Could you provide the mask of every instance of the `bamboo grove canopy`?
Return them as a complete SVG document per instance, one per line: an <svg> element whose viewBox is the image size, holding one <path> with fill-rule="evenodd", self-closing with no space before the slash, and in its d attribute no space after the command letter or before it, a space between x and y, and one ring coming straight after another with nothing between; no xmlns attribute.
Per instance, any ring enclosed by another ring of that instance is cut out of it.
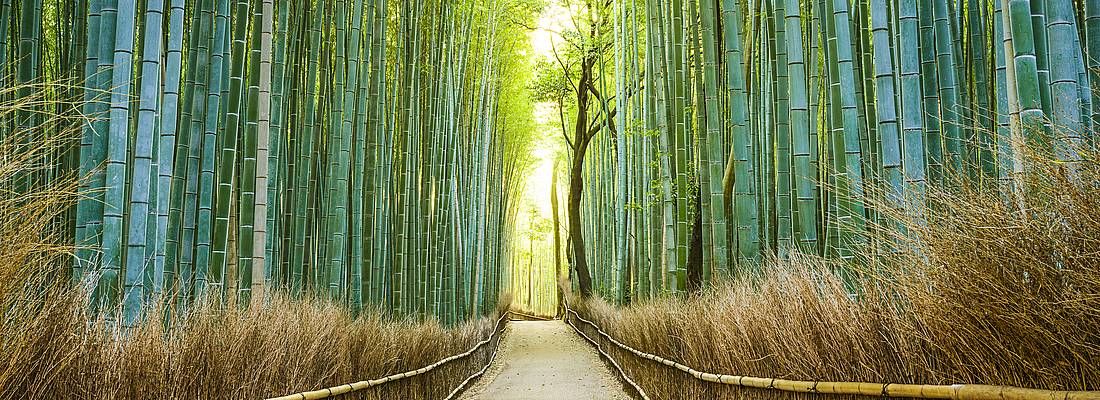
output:
<svg viewBox="0 0 1100 400"><path fill-rule="evenodd" d="M523 158L524 142L526 95L505 77L522 75L526 36L516 23L534 13L520 1L275 0L4 0L0 12L0 73L5 101L26 100L36 94L73 101L87 118L70 144L57 149L54 169L34 173L22 190L67 174L81 176L82 197L62 229L78 247L71 278L94 287L93 305L129 325L140 319L145 306L161 301L178 311L210 296L245 304L277 289L293 296L326 296L355 310L373 306L402 315L436 315L447 324L492 311L504 279L511 204ZM49 124L45 114L68 112L60 102L28 103L15 115L0 115L0 136L31 144L65 128ZM63 81L74 85L33 87L34 83Z"/></svg>
<svg viewBox="0 0 1100 400"><path fill-rule="evenodd" d="M164 294L177 309L211 295L246 303L266 292L284 290L295 296L325 295L356 310L372 304L399 314L436 314L449 323L489 310L508 275L509 243L527 145L520 133L532 128L526 99L525 27L533 1L507 0L194 0L1 0L0 16L0 101L38 96L76 101L89 122L81 124L76 145L57 149L57 167L25 178L14 193L71 172L81 177L84 194L63 229L78 247L71 278L95 283L95 305L120 310L124 322L136 321L143 305ZM597 54L593 89L607 94L589 118L605 121L583 164L583 238L590 240L596 293L623 300L686 290L688 262L701 264L701 280L749 271L768 254L812 253L844 259L874 240L873 227L884 222L884 207L918 210L930 188L979 187L1000 191L1009 200L1019 191L1024 143L1036 144L1072 168L1079 146L1094 146L1100 108L1093 97L1100 59L1100 0L574 0L570 10L587 12L578 21L586 56ZM65 106L31 102L9 115L0 115L0 136L34 144L35 136L63 130L44 116ZM86 88L33 85L65 78Z"/></svg>
<svg viewBox="0 0 1100 400"><path fill-rule="evenodd" d="M584 237L595 238L594 292L621 301L686 290L689 258L699 252L703 284L718 276L751 273L767 253L785 257L795 251L842 259L852 258L856 247L875 244L875 227L889 226L884 210L920 210L929 189L971 187L1000 191L1007 202L1019 193L1023 148L1037 146L1072 169L1080 148L1095 146L1100 110L1094 96L1100 75L1100 1L1044 0L662 0L621 0L590 3L613 50L600 54L598 88L616 95L601 112L614 119L619 133L598 135L584 169Z"/></svg>

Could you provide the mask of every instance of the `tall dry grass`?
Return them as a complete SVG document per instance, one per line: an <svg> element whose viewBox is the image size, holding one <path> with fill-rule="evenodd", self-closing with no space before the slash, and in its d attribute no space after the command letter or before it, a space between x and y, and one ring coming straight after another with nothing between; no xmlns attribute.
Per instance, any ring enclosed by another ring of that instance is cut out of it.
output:
<svg viewBox="0 0 1100 400"><path fill-rule="evenodd" d="M1095 151L1082 151L1085 160L1071 167L1030 153L1021 196L1006 202L993 191L973 188L929 192L930 205L919 222L900 210L885 210L904 223L910 234L897 240L902 251L867 254L859 265L832 263L810 257L766 262L759 276L725 283L690 299L668 298L620 309L599 300L577 305L578 311L627 344L707 372L804 380L937 384L973 383L1062 390L1100 390L1100 170ZM698 381L677 370L631 355L604 341L603 345L654 399L733 398L805 398L809 395L741 388ZM858 281L846 285L837 270L857 271ZM593 328L577 323L593 337Z"/></svg>
<svg viewBox="0 0 1100 400"><path fill-rule="evenodd" d="M77 197L75 177L59 173L58 157L71 150L82 119L74 114L79 107L68 107L38 99L25 98L0 105L0 122L35 100L35 110L73 110L73 116L42 114L41 125L22 131L6 131L0 143L0 324L0 399L32 398L65 399L255 399L339 385L416 369L469 349L494 331L495 316L448 329L433 321L422 322L386 320L377 313L354 317L342 307L321 300L293 301L276 294L267 303L249 309L203 304L184 316L152 312L141 325L125 332L88 314L87 291L70 283L71 252L68 219ZM496 340L467 358L456 360L425 374L379 386L345 398L392 399L440 399L487 362L500 336ZM26 145L33 136L35 146Z"/></svg>
<svg viewBox="0 0 1100 400"><path fill-rule="evenodd" d="M73 398L146 399L209 398L255 399L329 387L416 369L467 350L492 332L495 321L482 319L447 330L435 322L386 321L374 316L354 318L341 307L320 301L306 302L278 298L265 305L248 309L204 307L173 323L169 330L153 320L123 335L99 321L90 323L73 297L59 294L36 307L26 309L2 327L5 342L0 347L0 398ZM491 343L469 357L448 364L422 375L369 389L352 398L376 398L441 399L487 362L496 343Z"/></svg>

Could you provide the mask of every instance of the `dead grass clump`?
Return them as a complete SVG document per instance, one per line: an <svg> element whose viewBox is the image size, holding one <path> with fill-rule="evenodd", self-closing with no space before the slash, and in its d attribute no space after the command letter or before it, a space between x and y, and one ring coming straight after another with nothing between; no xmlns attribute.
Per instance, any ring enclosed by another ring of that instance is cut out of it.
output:
<svg viewBox="0 0 1100 400"><path fill-rule="evenodd" d="M789 379L934 384L972 383L1060 390L1100 390L1100 254L1100 173L1095 153L1080 152L1086 160L1071 166L1030 156L1020 195L1006 200L995 191L971 188L929 192L929 207L918 221L911 212L889 211L896 220L903 220L909 234L897 240L899 250L865 254L859 265L840 265L809 257L766 262L759 277L725 283L698 296L685 299L668 298L620 309L598 300L576 305L579 311L625 343L708 372ZM631 355L607 343L603 344L652 398L804 398L808 395L732 387L698 381L676 370ZM844 269L861 277L847 286L837 271ZM578 323L590 334L595 330Z"/></svg>

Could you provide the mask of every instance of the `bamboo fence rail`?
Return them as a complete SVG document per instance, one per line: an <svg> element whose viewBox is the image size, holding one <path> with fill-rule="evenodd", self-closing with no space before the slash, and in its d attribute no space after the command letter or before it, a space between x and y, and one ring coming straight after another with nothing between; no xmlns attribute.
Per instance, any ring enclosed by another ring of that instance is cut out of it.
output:
<svg viewBox="0 0 1100 400"><path fill-rule="evenodd" d="M489 337L483 340L464 353L457 354L440 360L430 365L418 369L371 380L367 380L311 391L296 393L268 399L266 400L311 400L324 399L366 389L372 387L426 373L449 362L469 356L486 344L491 342L501 330L500 326L509 313L502 313ZM470 381L472 377L461 383L459 390ZM473 376L478 376L485 372L484 368ZM495 349L489 364L495 358Z"/></svg>
<svg viewBox="0 0 1100 400"><path fill-rule="evenodd" d="M709 382L738 386L799 393L816 394L855 395L927 399L976 400L1100 400L1100 391L1060 391L1004 386L968 384L936 385L888 383L812 381L792 380L701 372L683 364L652 354L640 351L622 343L612 337L596 324L583 318L566 304L566 310L583 323L590 325L602 336L614 345L635 355L682 371L697 379ZM600 353L611 359L592 339L582 333L584 338L595 344ZM633 383L620 368L628 382ZM574 329L581 332L570 322ZM612 361L618 368L618 362Z"/></svg>
<svg viewBox="0 0 1100 400"><path fill-rule="evenodd" d="M552 318L543 316L539 316L518 311L508 311L509 313L525 318L529 320L542 321L550 321L554 319Z"/></svg>
<svg viewBox="0 0 1100 400"><path fill-rule="evenodd" d="M566 318L565 321L570 326L583 338L594 345L599 353L609 361L618 371L625 382L632 386L643 400L649 400L649 398L642 388L628 376L623 368L619 365L617 361L604 351L601 345L587 335Z"/></svg>
<svg viewBox="0 0 1100 400"><path fill-rule="evenodd" d="M450 400L456 398L470 382L482 376L494 362L500 348L499 341L498 344L494 349L489 361L477 372L471 375L456 387L444 400Z"/></svg>

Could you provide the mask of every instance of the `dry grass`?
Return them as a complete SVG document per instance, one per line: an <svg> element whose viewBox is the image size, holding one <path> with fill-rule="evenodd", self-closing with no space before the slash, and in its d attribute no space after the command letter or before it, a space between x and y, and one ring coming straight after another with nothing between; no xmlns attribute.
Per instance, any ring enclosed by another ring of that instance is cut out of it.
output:
<svg viewBox="0 0 1100 400"><path fill-rule="evenodd" d="M0 351L0 398L115 398L124 399L223 398L254 399L328 387L415 369L466 350L491 333L494 321L480 320L448 330L433 322L387 322L374 317L353 318L341 307L320 302L297 302L278 298L266 305L245 310L207 307L173 323L172 330L157 322L147 323L123 336L99 323L88 323L77 302L51 299L35 309L26 309L2 327L5 339ZM460 382L487 362L495 342L465 359L455 361L423 375L365 390L361 398L441 399ZM73 296L57 295L53 299L69 299Z"/></svg>
<svg viewBox="0 0 1100 400"><path fill-rule="evenodd" d="M988 191L967 188L959 191L929 193L931 206L925 223L905 223L919 241L900 241L905 251L873 257L878 262L856 268L802 256L790 262L769 261L759 276L728 283L689 299L663 299L618 310L599 299L578 306L580 312L626 343L641 350L667 357L706 372L806 380L893 382L936 384L973 383L1065 390L1100 390L1100 171L1093 152L1070 174L1063 165L1030 156L1026 186L1021 197L1008 204ZM804 398L809 396L700 382L676 370L635 357L605 342L605 346L651 397L658 399L685 398ZM854 285L860 299L852 301L837 269L860 270L861 282Z"/></svg>
<svg viewBox="0 0 1100 400"><path fill-rule="evenodd" d="M68 214L77 197L75 179L50 174L58 168L52 161L77 137L66 133L30 146L20 144L29 132L14 132L0 146L0 258L0 399L23 398L80 399L253 399L327 387L412 370L465 351L490 334L496 318L484 319L448 329L435 322L390 321L373 314L355 318L339 306L322 301L292 301L277 295L265 305L245 310L234 307L201 306L184 317L151 313L146 322L124 334L101 320L89 320L86 291L70 284L71 247L65 246ZM487 361L497 344L493 342L467 358L451 362L428 373L366 390L357 396L364 398L440 399ZM26 176L52 177L49 185L41 178L30 190L18 189ZM9 117L26 99L20 105L0 104L0 119ZM44 123L79 127L54 115Z"/></svg>

